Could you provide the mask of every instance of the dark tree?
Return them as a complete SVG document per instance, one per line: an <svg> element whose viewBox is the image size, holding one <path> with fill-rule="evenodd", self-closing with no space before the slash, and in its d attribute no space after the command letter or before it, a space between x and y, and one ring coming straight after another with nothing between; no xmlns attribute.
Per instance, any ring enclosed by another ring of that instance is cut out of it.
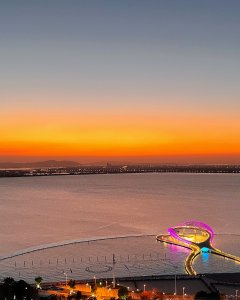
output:
<svg viewBox="0 0 240 300"><path fill-rule="evenodd" d="M196 294L194 298L196 300L220 300L220 294L218 293L213 293L215 292L208 293L204 291L200 291L197 293Z"/></svg>
<svg viewBox="0 0 240 300"><path fill-rule="evenodd" d="M53 294L51 295L50 295L49 299L52 300L58 300L58 299L57 295Z"/></svg>
<svg viewBox="0 0 240 300"><path fill-rule="evenodd" d="M74 289L76 285L76 281L71 279L70 279L68 283L69 287L72 289Z"/></svg>
<svg viewBox="0 0 240 300"><path fill-rule="evenodd" d="M82 299L82 295L81 291L77 291L76 295L75 296L76 299L78 300Z"/></svg>
<svg viewBox="0 0 240 300"><path fill-rule="evenodd" d="M15 282L13 278L12 277L8 277L3 280L3 285L1 287L1 292L0 294L2 295L3 299L13 299L14 297L14 286Z"/></svg>
<svg viewBox="0 0 240 300"><path fill-rule="evenodd" d="M25 300L36 299L37 297L37 290L29 285L24 280L20 280L16 282L13 278L8 277L3 280L3 284L1 285L0 286L0 300L11 300L15 298L19 300Z"/></svg>
<svg viewBox="0 0 240 300"><path fill-rule="evenodd" d="M15 280L11 277L6 277L6 279L5 277L3 281L6 286L10 286L14 284L15 282Z"/></svg>
<svg viewBox="0 0 240 300"><path fill-rule="evenodd" d="M121 298L127 298L128 296L128 289L126 287L122 286L120 288L119 286L118 293L118 297Z"/></svg>

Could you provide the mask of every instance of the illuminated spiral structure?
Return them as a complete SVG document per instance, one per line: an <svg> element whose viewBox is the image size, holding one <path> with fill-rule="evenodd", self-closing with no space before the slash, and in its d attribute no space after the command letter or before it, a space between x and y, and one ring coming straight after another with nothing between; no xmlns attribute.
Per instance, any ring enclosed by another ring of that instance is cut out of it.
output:
<svg viewBox="0 0 240 300"><path fill-rule="evenodd" d="M190 275L196 275L196 272L193 267L193 262L197 255L198 255L202 252L207 252L211 253L227 258L231 259L237 262L240 262L240 258L236 256L223 252L213 247L212 243L214 235L212 228L208 225L202 222L198 221L189 221L174 227L169 227L167 235L160 235L156 237L158 241L164 242L187 248L191 250L190 254L188 256L185 261L185 266L186 272Z"/></svg>

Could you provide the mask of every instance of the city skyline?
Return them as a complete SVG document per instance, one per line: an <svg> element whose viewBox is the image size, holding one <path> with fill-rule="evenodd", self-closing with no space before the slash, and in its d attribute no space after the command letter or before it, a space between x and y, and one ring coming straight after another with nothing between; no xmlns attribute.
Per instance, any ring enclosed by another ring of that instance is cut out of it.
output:
<svg viewBox="0 0 240 300"><path fill-rule="evenodd" d="M31 1L15 1L0 3L1 68L0 83L1 108L0 113L0 161L30 161L50 159L71 159L83 162L92 162L100 160L116 160L141 162L198 163L240 163L240 125L239 116L240 104L239 100L240 56L240 20L239 15L240 3L236 1L208 1L194 2L189 0L177 1L89 1L53 1L49 2Z"/></svg>

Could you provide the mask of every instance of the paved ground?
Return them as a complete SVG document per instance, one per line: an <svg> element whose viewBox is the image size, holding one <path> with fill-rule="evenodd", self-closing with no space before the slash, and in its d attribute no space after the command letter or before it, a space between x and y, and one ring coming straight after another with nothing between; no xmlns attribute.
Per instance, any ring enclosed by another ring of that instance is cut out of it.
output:
<svg viewBox="0 0 240 300"><path fill-rule="evenodd" d="M223 274L209 274L193 277L185 275L177 276L176 284L177 286L177 292L182 295L184 286L185 293L190 294L194 294L201 290L208 292L219 290L220 293L224 293L230 295L235 295L237 289L240 291L240 273L229 273ZM129 286L130 290L138 289L143 290L145 284L145 288L149 290L156 288L161 292L169 293L173 293L175 288L175 280L174 276L161 276L153 278L150 277L133 279L120 281L120 283L124 285Z"/></svg>

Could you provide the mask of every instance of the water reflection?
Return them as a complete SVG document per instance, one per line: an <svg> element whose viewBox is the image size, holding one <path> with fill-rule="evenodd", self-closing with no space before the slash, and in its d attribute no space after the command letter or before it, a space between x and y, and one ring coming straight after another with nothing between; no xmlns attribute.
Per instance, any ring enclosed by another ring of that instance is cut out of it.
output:
<svg viewBox="0 0 240 300"><path fill-rule="evenodd" d="M0 261L1 274L1 278L10 276L16 279L23 279L33 283L35 277L39 276L43 277L45 281L57 281L64 280L63 274L67 272L69 277L73 279L89 279L95 276L98 278L112 278L113 253L116 261L115 272L117 277L142 276L173 274L185 274L185 269L184 262L190 250L178 246L155 242L155 236L145 236L143 237L131 237L100 240L73 244L32 252ZM198 273L225 272L239 272L239 265L229 260L225 260L220 257L204 252L195 259L194 267ZM225 250L230 250L237 255L240 249L235 247L240 241L240 237L227 235L216 238L219 247L222 242L225 246ZM226 245L231 245L232 241L231 249L227 249Z"/></svg>

